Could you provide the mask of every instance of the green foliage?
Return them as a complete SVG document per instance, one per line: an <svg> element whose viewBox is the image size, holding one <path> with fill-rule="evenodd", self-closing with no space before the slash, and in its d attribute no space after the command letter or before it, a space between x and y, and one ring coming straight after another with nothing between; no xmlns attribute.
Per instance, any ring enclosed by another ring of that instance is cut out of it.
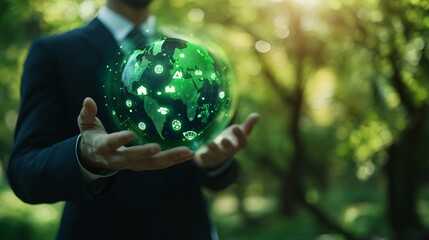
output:
<svg viewBox="0 0 429 240"><path fill-rule="evenodd" d="M424 113L429 113L428 97L429 21L429 2L424 0L403 0L399 1L379 0L309 0L257 1L235 0L203 1L187 0L155 0L151 7L161 25L177 25L210 35L227 53L237 74L240 96L236 121L241 121L251 112L258 111L263 118L249 140L249 147L238 155L242 164L242 176L239 182L221 194L207 193L212 207L212 215L219 228L221 239L343 239L347 238L327 224L328 219L354 236L371 239L393 238L396 231L389 218L390 197L387 193L392 185L387 168L394 161L392 151L399 144L403 149L399 164L410 163L399 167L393 178L405 188L409 187L401 177L406 173L403 166L409 166L417 181L412 183L417 192L415 206L424 228L428 225L428 190L422 187L428 180L425 174L428 170L426 146L429 121ZM12 138L19 102L19 81L22 66L30 42L40 35L62 32L89 21L104 1L4 0L0 4L0 160L5 161L12 147ZM14 197L5 180L4 174L0 171L0 239L46 239L54 235L62 204L31 206L22 203ZM420 135L416 144L408 146L410 131L415 125ZM291 179L302 191L303 198L299 198L300 193L292 191ZM323 220L315 211L320 211L328 218ZM284 205L289 205L294 211L285 211Z"/></svg>
<svg viewBox="0 0 429 240"><path fill-rule="evenodd" d="M58 227L59 221L58 223L62 207L61 203L50 205L46 204L36 205L34 206L23 203L19 200L17 198L8 186L5 178L3 169L0 166L0 201L1 205L0 210L0 239L18 239L27 240L50 239L54 239Z"/></svg>

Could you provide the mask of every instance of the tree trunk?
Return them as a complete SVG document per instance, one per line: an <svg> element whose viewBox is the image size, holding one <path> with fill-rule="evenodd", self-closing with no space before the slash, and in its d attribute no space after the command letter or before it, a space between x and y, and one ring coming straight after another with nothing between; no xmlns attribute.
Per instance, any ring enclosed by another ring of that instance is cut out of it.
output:
<svg viewBox="0 0 429 240"><path fill-rule="evenodd" d="M417 212L417 197L419 188L418 177L419 169L424 156L419 150L423 147L424 141L424 121L423 116L419 115L414 117L415 121L411 123L412 125L406 130L398 141L391 145L388 151L389 157L385 168L388 184L388 218L393 234L393 239L399 240L410 239L414 240L429 239L429 235L422 225Z"/></svg>

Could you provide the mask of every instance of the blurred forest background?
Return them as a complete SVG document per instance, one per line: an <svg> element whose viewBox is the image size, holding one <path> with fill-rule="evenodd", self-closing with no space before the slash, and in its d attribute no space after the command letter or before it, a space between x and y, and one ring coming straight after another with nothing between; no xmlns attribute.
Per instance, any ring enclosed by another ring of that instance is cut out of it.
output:
<svg viewBox="0 0 429 240"><path fill-rule="evenodd" d="M252 134L248 148L239 155L243 173L239 182L221 193L206 192L210 202L212 217L217 225L222 240L298 240L387 239L410 240L429 239L429 0L423 0L185 0L155 0L151 8L161 24L177 23L207 34L216 40L227 53L238 77L239 94L238 121L242 120L249 112L261 112L262 121ZM4 169L12 146L14 129L19 105L19 92L21 68L31 41L42 35L59 33L86 23L93 18L105 0L0 0L0 158L4 164L0 168L0 239L53 239L61 214L62 204L28 206L15 197L8 186Z"/></svg>

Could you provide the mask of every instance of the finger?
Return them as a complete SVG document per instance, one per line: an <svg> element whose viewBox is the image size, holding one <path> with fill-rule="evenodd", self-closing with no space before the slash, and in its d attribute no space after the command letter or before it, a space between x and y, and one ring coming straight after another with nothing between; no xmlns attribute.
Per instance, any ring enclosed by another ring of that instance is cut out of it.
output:
<svg viewBox="0 0 429 240"><path fill-rule="evenodd" d="M118 151L118 154L122 155L124 161L132 163L140 161L143 159L151 157L159 153L161 149L160 145L159 145L155 143L151 143L147 144L135 146L134 146L121 149Z"/></svg>
<svg viewBox="0 0 429 240"><path fill-rule="evenodd" d="M134 139L134 133L130 131L120 131L122 132L117 132L106 135L98 141L95 144L95 148L97 152L103 153L107 152L110 153L117 150L118 148L127 144L133 141Z"/></svg>
<svg viewBox="0 0 429 240"><path fill-rule="evenodd" d="M150 161L151 159L153 164L155 168L160 169L170 167L170 166L178 164L191 159L195 156L195 153L189 150L188 148L184 147L178 147L164 151L162 151L155 155L147 159Z"/></svg>
<svg viewBox="0 0 429 240"><path fill-rule="evenodd" d="M212 145L212 148L216 148L216 143L212 142L211 142L206 145L202 147L197 151L196 156L196 160L199 161L206 161L209 159L213 158L213 152L217 150L215 149L209 149L211 148L210 146Z"/></svg>
<svg viewBox="0 0 429 240"><path fill-rule="evenodd" d="M109 157L109 163L111 168L118 169L132 169L134 165L138 164L140 162L144 159L147 159L156 154L160 152L161 147L158 144L152 143L149 144L141 145L124 148L120 149L115 153L111 154Z"/></svg>
<svg viewBox="0 0 429 240"><path fill-rule="evenodd" d="M251 114L250 114L241 126L245 134L248 135L250 134L252 130L255 125L260 119L260 115L257 113L253 113Z"/></svg>
<svg viewBox="0 0 429 240"><path fill-rule="evenodd" d="M97 106L95 102L92 98L88 97L86 98L85 98L83 102L83 106L81 112L81 117L84 119L82 120L94 121L97 113Z"/></svg>
<svg viewBox="0 0 429 240"><path fill-rule="evenodd" d="M233 128L232 131L237 140L237 146L238 148L242 148L246 146L247 144L247 137L243 129L236 127L238 128Z"/></svg>
<svg viewBox="0 0 429 240"><path fill-rule="evenodd" d="M222 154L222 152L220 148L219 149L219 145L213 142L210 142L208 145L208 149L210 150L206 152L207 156L213 156Z"/></svg>
<svg viewBox="0 0 429 240"><path fill-rule="evenodd" d="M224 155L224 152L220 149L219 145L213 142L212 142L207 145L207 151L204 152L198 155L199 159L206 162L207 161L212 161L217 158ZM221 144L220 142L219 144Z"/></svg>
<svg viewBox="0 0 429 240"><path fill-rule="evenodd" d="M195 154L192 150L191 152L187 147L177 147L167 150L163 151L157 154L155 157L161 160L170 161L170 160L174 162L175 159L182 158L188 158L188 157L192 158Z"/></svg>
<svg viewBox="0 0 429 240"><path fill-rule="evenodd" d="M82 108L79 115L78 120L79 126L83 126L84 127L90 125L94 125L96 121L97 107L95 101L91 98L88 97L84 99Z"/></svg>
<svg viewBox="0 0 429 240"><path fill-rule="evenodd" d="M228 153L233 155L234 153L235 155L236 149L236 148L229 139L223 139L221 142L221 143L223 147Z"/></svg>
<svg viewBox="0 0 429 240"><path fill-rule="evenodd" d="M87 110L88 114L90 114L94 116L97 114L97 105L93 99L89 97L88 97L84 99L83 105L86 110Z"/></svg>

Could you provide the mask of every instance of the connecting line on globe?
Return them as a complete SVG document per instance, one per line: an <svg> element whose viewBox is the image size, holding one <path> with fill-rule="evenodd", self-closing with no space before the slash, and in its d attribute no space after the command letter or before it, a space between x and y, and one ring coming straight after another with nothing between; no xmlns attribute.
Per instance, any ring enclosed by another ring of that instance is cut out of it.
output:
<svg viewBox="0 0 429 240"><path fill-rule="evenodd" d="M124 55L112 66L117 66L117 69L107 67L107 73L110 77L106 78L105 87L108 111L113 120L119 128L131 130L136 133L136 143L141 144L152 142L157 142L165 149L178 146L187 146L195 150L200 144L209 141L219 134L229 122L232 110L231 99L231 90L234 77L223 70L230 66L228 62L224 62L201 45L181 39L165 37L150 43L143 48Z"/></svg>

